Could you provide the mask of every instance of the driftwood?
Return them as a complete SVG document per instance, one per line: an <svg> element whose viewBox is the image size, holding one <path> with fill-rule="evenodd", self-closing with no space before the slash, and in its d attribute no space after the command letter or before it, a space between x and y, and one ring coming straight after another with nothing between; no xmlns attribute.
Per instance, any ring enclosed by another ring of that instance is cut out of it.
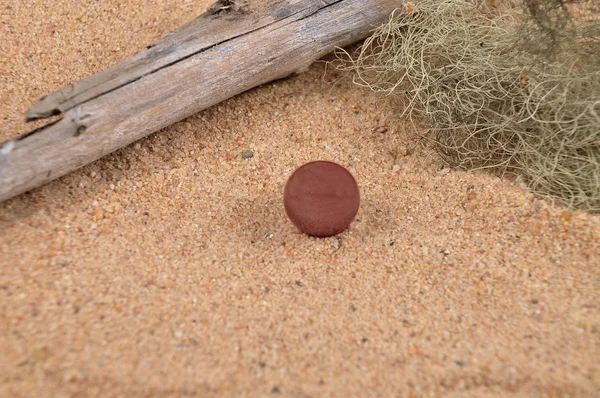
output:
<svg viewBox="0 0 600 398"><path fill-rule="evenodd" d="M383 23L394 9L401 6L402 0L246 0L220 0L199 17L137 54L114 66L44 97L27 112L26 120L30 121L62 114L61 119L5 143L0 149L0 202L62 176L133 142L202 110L259 85L305 70L310 64L337 48L351 44L367 37L376 25Z"/></svg>

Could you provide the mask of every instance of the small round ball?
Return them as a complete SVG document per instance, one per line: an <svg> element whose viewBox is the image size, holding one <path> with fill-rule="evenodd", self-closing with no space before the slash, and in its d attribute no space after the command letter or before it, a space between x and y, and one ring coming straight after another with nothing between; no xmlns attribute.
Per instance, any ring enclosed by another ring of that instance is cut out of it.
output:
<svg viewBox="0 0 600 398"><path fill-rule="evenodd" d="M313 161L300 167L292 173L287 182L284 191L284 205L287 216L299 230L309 235L317 237L327 237L341 233L348 227L355 217L358 211L360 202L360 192L356 181L349 171L343 167L331 161Z"/></svg>

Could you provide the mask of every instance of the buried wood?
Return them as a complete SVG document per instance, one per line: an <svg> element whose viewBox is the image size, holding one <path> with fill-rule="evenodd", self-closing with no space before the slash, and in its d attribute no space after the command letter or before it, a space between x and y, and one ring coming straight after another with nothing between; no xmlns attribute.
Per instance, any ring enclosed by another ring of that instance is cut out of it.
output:
<svg viewBox="0 0 600 398"><path fill-rule="evenodd" d="M295 0L263 2L220 0L199 17L150 46L146 50L86 79L74 83L43 98L28 110L26 119L30 121L62 114L59 120L9 141L0 148L0 202L53 180L94 161L137 140L211 106L257 86L304 70L315 61L339 47L345 46L366 38L377 25L385 22L391 12L402 5L402 0Z"/></svg>

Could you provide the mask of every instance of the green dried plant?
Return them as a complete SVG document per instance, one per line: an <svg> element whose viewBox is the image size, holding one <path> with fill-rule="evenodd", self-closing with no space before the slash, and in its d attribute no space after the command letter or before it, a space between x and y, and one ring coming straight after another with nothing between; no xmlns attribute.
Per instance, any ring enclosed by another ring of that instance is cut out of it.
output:
<svg viewBox="0 0 600 398"><path fill-rule="evenodd" d="M558 0L522 0L516 5L496 9L492 15L482 13L473 0L422 0L415 3L408 3L391 15L387 23L379 27L352 55L339 49L334 65L339 70L352 71L355 84L367 87L391 100L397 112L396 117L418 124L427 123L430 137L442 158L452 166L468 169L486 169L499 174L514 173L522 176L532 192L557 200L574 209L600 212L600 24L597 4L593 1L566 2ZM573 18L573 10L582 12L585 17Z"/></svg>

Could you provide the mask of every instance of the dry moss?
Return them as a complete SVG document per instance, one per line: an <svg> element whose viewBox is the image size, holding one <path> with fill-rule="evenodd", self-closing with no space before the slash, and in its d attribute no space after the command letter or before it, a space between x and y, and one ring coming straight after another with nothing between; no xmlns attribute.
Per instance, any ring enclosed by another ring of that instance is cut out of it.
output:
<svg viewBox="0 0 600 398"><path fill-rule="evenodd" d="M422 0L415 4L409 3L392 14L387 23L379 27L352 55L340 50L334 63L336 68L353 72L355 82L391 99L398 110L397 117L417 123L426 122L430 128L429 135L444 160L453 166L469 169L486 169L498 173L514 173L521 175L534 193L556 199L572 208L600 212L600 25L594 17L598 7L589 0L567 6L562 1L524 0L515 6L496 9L492 15L482 13L475 2L466 0ZM573 18L573 7L577 7L587 18Z"/></svg>

